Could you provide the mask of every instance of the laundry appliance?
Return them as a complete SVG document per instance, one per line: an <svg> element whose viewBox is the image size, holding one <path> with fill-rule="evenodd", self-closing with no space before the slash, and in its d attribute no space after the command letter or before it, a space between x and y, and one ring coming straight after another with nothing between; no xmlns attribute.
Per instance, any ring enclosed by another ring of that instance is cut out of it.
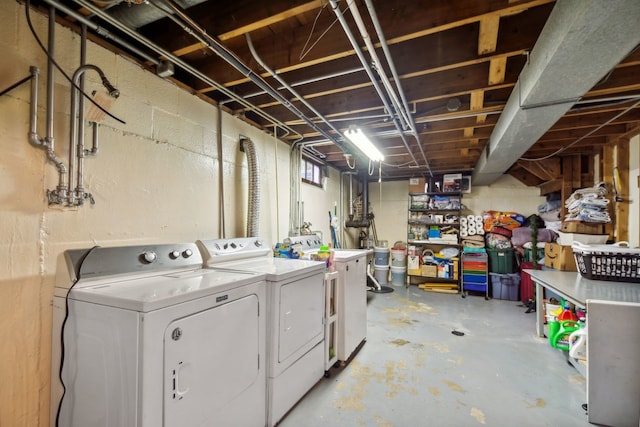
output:
<svg viewBox="0 0 640 427"><path fill-rule="evenodd" d="M52 347L52 424L67 427L145 427L264 426L266 422L266 299L264 274L250 271L216 271L202 268L202 257L195 243L118 247L96 247L91 249L67 250L59 256L53 304L54 320ZM61 377L66 388L63 396Z"/></svg>
<svg viewBox="0 0 640 427"><path fill-rule="evenodd" d="M367 286L368 266L373 254L373 250L347 249L334 249L333 261L335 269L338 273L336 300L336 306L338 311L337 320L337 357L343 364L351 359L365 342L367 331ZM322 243L320 237L313 235L289 236L290 244L301 249L303 258L310 258L317 253Z"/></svg>
<svg viewBox="0 0 640 427"><path fill-rule="evenodd" d="M259 238L236 238L232 239L202 240L197 242L207 267L218 270L240 271L266 274L267 307L267 425L271 427L278 423L286 414L324 375L324 313L325 295L324 284L325 262L274 258L272 248Z"/></svg>

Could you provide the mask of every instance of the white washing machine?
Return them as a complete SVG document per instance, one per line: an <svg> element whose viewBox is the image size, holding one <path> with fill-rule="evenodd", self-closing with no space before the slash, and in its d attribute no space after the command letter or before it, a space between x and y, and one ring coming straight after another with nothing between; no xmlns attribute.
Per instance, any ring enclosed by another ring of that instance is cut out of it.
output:
<svg viewBox="0 0 640 427"><path fill-rule="evenodd" d="M370 249L334 249L334 268L338 273L337 298L337 357L339 361L345 363L352 359L366 341L367 329L367 267L374 251ZM308 258L317 253L322 244L320 237L313 235L306 235L302 236L293 236L289 238L292 245L297 245L303 252L303 257Z"/></svg>
<svg viewBox="0 0 640 427"><path fill-rule="evenodd" d="M264 426L266 397L266 310L265 275L253 272L216 271L202 268L202 257L195 244L117 247L67 251L60 255L55 290L52 371L52 425L56 425L56 416L62 392L59 376L60 371L66 389L60 407L58 425L66 427L145 427Z"/></svg>
<svg viewBox="0 0 640 427"><path fill-rule="evenodd" d="M274 258L271 248L258 238L238 238L198 241L198 245L202 251L205 263L210 268L252 272L266 274L267 288L267 423L269 427L276 425L286 414L324 375L324 281L325 263L321 262Z"/></svg>

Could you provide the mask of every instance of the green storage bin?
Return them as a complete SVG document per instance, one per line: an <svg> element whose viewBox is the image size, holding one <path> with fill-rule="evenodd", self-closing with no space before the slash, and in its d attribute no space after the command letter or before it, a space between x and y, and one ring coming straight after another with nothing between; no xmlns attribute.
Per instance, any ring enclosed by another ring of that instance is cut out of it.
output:
<svg viewBox="0 0 640 427"><path fill-rule="evenodd" d="M514 248L507 248L505 249L486 249L489 256L489 271L493 273L506 274L510 273L514 273L515 269L514 262Z"/></svg>

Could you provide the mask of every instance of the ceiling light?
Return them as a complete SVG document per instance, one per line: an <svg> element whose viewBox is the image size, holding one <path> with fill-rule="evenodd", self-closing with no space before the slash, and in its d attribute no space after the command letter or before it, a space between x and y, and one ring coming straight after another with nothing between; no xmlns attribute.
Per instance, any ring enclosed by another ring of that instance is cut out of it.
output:
<svg viewBox="0 0 640 427"><path fill-rule="evenodd" d="M357 128L350 128L344 132L344 136L350 141L361 151L373 161L380 161L384 160L384 156L380 152L362 131L361 129Z"/></svg>

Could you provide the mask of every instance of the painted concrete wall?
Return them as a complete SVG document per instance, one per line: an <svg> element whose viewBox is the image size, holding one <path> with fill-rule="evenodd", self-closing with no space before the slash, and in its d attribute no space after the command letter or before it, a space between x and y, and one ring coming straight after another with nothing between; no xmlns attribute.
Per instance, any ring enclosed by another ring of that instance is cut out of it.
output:
<svg viewBox="0 0 640 427"><path fill-rule="evenodd" d="M465 208L464 213L480 215L484 211L492 210L501 211L514 211L526 216L537 212L537 207L546 202L545 198L539 196L539 190L535 187L527 187L509 175L504 175L494 183L488 186L472 186L469 194L464 193L462 201ZM370 206L374 213L379 239L387 240L390 246L397 240L406 241L407 226L408 190L408 181L392 181L394 182L374 183L369 183L370 195ZM382 201L379 200L382 194Z"/></svg>
<svg viewBox="0 0 640 427"><path fill-rule="evenodd" d="M52 297L57 256L69 248L192 241L197 239L221 237L217 145L217 108L126 60L89 42L87 54L88 62L99 66L122 94L111 108L110 112L127 122L125 126L107 117L100 126L100 154L85 161L85 186L97 203L75 208L49 207L46 201L46 190L56 187L58 174L41 149L28 143L30 93L29 84L24 84L0 98L0 340L0 426L23 427L48 426ZM245 154L239 151L239 134L251 138L256 145L261 183L260 234L269 244L280 240L287 234L289 215L289 146L224 112L222 120L225 232L227 237L244 236L246 229L247 191L247 164ZM24 6L16 1L1 1L0 6L0 53L3 59L0 69L0 88L7 87L28 75L29 66L40 67L39 134L44 137L46 60L26 25ZM54 133L57 154L67 164L70 91L66 80L56 72ZM333 170L326 189L303 189L302 196L308 206L319 201L323 209L307 208L310 220L328 236L328 206L339 200L339 174ZM56 58L70 75L78 67L79 37L59 25L56 32ZM34 27L46 45L47 17L31 12ZM96 74L88 72L87 92L100 88Z"/></svg>

